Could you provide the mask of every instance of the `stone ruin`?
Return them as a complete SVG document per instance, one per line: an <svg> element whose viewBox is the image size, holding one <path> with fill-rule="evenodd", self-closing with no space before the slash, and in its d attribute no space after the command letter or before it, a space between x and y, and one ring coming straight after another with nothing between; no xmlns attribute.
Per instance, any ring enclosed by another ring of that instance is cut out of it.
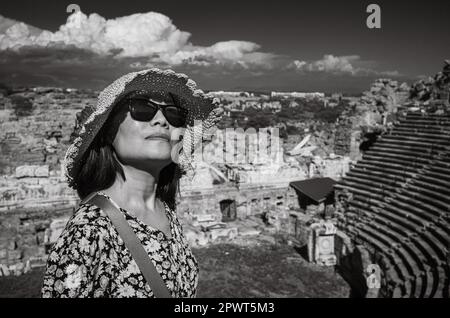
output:
<svg viewBox="0 0 450 318"><path fill-rule="evenodd" d="M76 193L68 187L62 176L61 160L70 141L77 113L88 105L92 106L95 102L96 93L92 92L51 88L21 88L0 97L0 262L0 275L20 274L36 266L44 265L49 247L55 242L79 202ZM238 234L242 236L255 235L262 232L254 228L259 224L261 217L255 216L271 209L281 210L280 215L296 203L295 194L286 191L290 176L302 176L304 171L287 162L281 164L248 166L243 168L238 165L216 167L209 165L197 168L192 180L182 179L182 190L178 211L187 229L187 235L194 245L201 245L205 242L210 243ZM219 223L227 219L226 229L206 227L213 222ZM238 219L252 217L257 221L247 220L247 224L239 224ZM281 226L277 220L275 228L279 230ZM267 182L277 178L277 182ZM267 241L272 239L267 235Z"/></svg>
<svg viewBox="0 0 450 318"><path fill-rule="evenodd" d="M434 102L438 101L436 106L441 105L449 107L450 101L450 87L450 60L446 60L443 70L432 77L428 77L427 79L423 79L414 84L411 88L410 93L410 99L413 105L419 105L428 106L428 108L435 106ZM438 110L434 107L434 109L429 109L432 111Z"/></svg>
<svg viewBox="0 0 450 318"><path fill-rule="evenodd" d="M352 160L356 160L360 158L361 152L359 148L364 139L366 133L380 133L386 130L395 120L399 105L403 105L408 100L410 93L410 87L405 83L400 84L396 81L385 79L379 79L374 82L369 90L363 93L362 97L357 101L351 104L344 111L338 119L337 130L335 134L335 153L339 155L348 154Z"/></svg>
<svg viewBox="0 0 450 318"><path fill-rule="evenodd" d="M354 289L359 291L358 295L377 297L449 297L450 257L450 178L450 109L447 96L450 92L449 79L449 65L447 61L443 71L434 77L434 81L425 85L421 82L414 84L411 90L411 99L398 107L395 121L389 129L383 131L374 143L363 153L361 158L335 187L336 197L336 214L339 234L337 238L341 246L336 250L342 275L352 281ZM368 285L370 276L377 274L375 287ZM360 275L356 277L349 272L356 267Z"/></svg>
<svg viewBox="0 0 450 318"><path fill-rule="evenodd" d="M440 115L425 113L407 112L400 117L399 121L390 132L381 136L339 183L336 188L338 227L349 236L356 245L362 245L368 249L370 262L381 266L381 294L387 297L449 297L449 289L450 203L450 114Z"/></svg>
<svg viewBox="0 0 450 318"><path fill-rule="evenodd" d="M417 100L412 91L417 88L384 79L378 80L356 103L349 106L332 128L321 134L319 130L308 131L310 124L302 124L303 134L287 140L289 146L282 142L283 164L267 165L215 165L201 164L187 179L183 179L177 210L181 218L186 235L193 247L232 240L238 244L246 244L255 238L271 242L275 233L286 235L288 244L309 247L309 260L324 265L336 264L338 271L351 285L355 296L370 297L448 297L449 258L448 177L449 116L445 90L448 86L448 63L442 74L447 77L435 77L440 94L433 93L426 103ZM8 99L5 97L3 111L0 110L1 140L0 145L9 151L9 155L0 155L1 168L3 172L2 193L8 193L1 201L0 261L2 274L19 274L45 261L46 250L56 239L77 203L76 196L63 184L58 160L47 160L47 147L61 158L69 128L60 134L41 134L50 127L45 123L33 128L33 134L16 128L27 122L26 118L17 118ZM330 176L339 179L344 176L335 188L334 217L325 221L315 216L320 207L300 208L297 193L288 186L289 182L318 176ZM59 110L60 115L66 113L65 123L73 125L76 112L83 107L79 103L91 99L71 94L76 109ZM20 93L39 102L55 92L50 90L43 93L25 91ZM36 152L45 152L45 156L24 155L24 149L37 144L41 145ZM362 152L361 145L368 133L375 133L377 138ZM40 139L60 138L57 144ZM35 107L27 116L34 116L40 109ZM44 209L35 206L39 201L45 204ZM298 154L287 154L298 146ZM324 153L314 153L313 146ZM370 278L375 284L367 284ZM213 153L214 145L208 150Z"/></svg>

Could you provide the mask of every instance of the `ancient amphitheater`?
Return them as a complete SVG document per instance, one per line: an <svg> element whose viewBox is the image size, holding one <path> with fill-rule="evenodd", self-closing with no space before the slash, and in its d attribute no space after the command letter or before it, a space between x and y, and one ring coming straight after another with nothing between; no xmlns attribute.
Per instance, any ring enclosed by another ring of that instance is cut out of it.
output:
<svg viewBox="0 0 450 318"><path fill-rule="evenodd" d="M355 242L368 248L375 262L379 264L383 271L386 296L399 297L449 297L450 191L450 114L434 114L423 112L408 112L399 118L399 122L386 134L379 138L376 142L336 186L337 197L343 197L343 204L339 213L339 225Z"/></svg>

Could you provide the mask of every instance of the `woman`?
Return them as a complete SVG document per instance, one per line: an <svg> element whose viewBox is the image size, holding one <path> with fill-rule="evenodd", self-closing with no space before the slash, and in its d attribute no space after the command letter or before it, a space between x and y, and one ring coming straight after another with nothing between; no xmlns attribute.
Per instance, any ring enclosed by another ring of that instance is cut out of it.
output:
<svg viewBox="0 0 450 318"><path fill-rule="evenodd" d="M67 151L63 165L69 185L76 190L82 201L49 254L42 292L42 297L154 297L152 289L110 218L101 208L89 201L91 197L101 195L117 208L131 227L160 276L172 297L195 297L198 277L198 264L188 245L175 212L175 201L180 176L189 166L194 146L201 142L204 131L214 127L220 117L221 110L214 105L211 98L196 88L195 83L184 75L168 70L151 69L124 75L100 93L96 107L83 110L74 141ZM201 120L200 133L198 124Z"/></svg>

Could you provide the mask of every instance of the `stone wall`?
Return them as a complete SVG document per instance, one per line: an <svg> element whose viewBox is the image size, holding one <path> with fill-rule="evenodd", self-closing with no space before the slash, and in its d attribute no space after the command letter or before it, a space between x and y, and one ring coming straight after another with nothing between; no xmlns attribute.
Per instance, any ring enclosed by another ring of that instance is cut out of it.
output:
<svg viewBox="0 0 450 318"><path fill-rule="evenodd" d="M298 201L295 193L292 189L287 187L258 186L253 185L238 188L230 185L221 185L209 190L193 191L186 190L182 192L178 201L177 212L185 223L191 223L199 216L210 216L214 221L222 221L222 214L220 206L220 202L226 200L231 200L236 202L236 216L241 219L273 209L277 207L285 207L293 209L298 208Z"/></svg>
<svg viewBox="0 0 450 318"><path fill-rule="evenodd" d="M44 90L28 89L19 93L0 98L0 174L7 175L12 175L16 173L16 167L23 165L47 165L49 169L49 176L58 175L60 168L60 162L68 145L75 121L75 114L86 105L95 103L95 93L75 92L65 92L60 89L50 89ZM32 102L32 109L26 113L17 112L17 107L14 96L20 96Z"/></svg>
<svg viewBox="0 0 450 318"><path fill-rule="evenodd" d="M44 266L47 260L49 247L56 241L64 227L68 219L73 213L73 207L69 206L65 207L60 207L52 209L17 209L13 211L0 213L0 276L13 274L19 275L35 267Z"/></svg>

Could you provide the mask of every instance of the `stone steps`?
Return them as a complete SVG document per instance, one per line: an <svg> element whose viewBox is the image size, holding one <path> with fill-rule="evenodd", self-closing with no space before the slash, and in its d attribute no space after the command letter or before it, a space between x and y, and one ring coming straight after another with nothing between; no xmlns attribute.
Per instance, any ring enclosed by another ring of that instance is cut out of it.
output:
<svg viewBox="0 0 450 318"><path fill-rule="evenodd" d="M420 238L416 231L410 229L399 223L393 221L382 214L374 211L366 204L360 201L355 200L350 203L349 211L352 211L352 209L357 209L362 213L368 218L373 221L384 225L388 227L401 236L411 241L420 249L422 253L428 261L431 266L436 266L440 265L438 256L433 252L433 248L428 244L426 240Z"/></svg>
<svg viewBox="0 0 450 318"><path fill-rule="evenodd" d="M412 133L425 133L443 135L450 135L450 131L441 127L440 128L427 126L428 127L421 126L417 126L413 124L399 124L394 127L392 131L402 131Z"/></svg>
<svg viewBox="0 0 450 318"><path fill-rule="evenodd" d="M445 234L439 234L446 240L445 236L449 236L445 233L449 231L447 226L440 224L439 219L442 215L442 213L432 211L432 212L422 209L418 208L417 205L418 202L408 202L409 197L404 198L397 195L393 198L385 197L385 192L379 190L375 187L366 186L362 184L358 185L357 183L345 180L344 184L355 188L358 187L370 193L371 193L370 198L374 197L374 199L383 198L382 201L391 204L391 205L412 213L416 217L421 220L421 224L425 224L427 227L433 226L443 228L439 230ZM375 192L379 196L377 197L373 196Z"/></svg>
<svg viewBox="0 0 450 318"><path fill-rule="evenodd" d="M348 230L348 233L353 237L356 242L361 243L366 246L368 245L375 248L377 252L381 255L385 256L389 260L392 267L385 268L385 272L389 278L389 283L393 284L395 287L399 287L401 291L400 294L402 296L406 294L405 281L409 275L406 268L403 264L398 262L394 252L389 246L387 246L382 242L377 239L367 235L361 234L360 230L351 226Z"/></svg>
<svg viewBox="0 0 450 318"><path fill-rule="evenodd" d="M377 236L378 241L383 241L386 247L397 246L399 253L404 264L403 268L407 269L412 277L412 288L410 296L417 297L429 297L433 295L437 285L442 278L433 279L433 274L436 270L436 256L429 253L430 248L425 241L419 239L410 233L406 238L401 238L393 234L389 229L395 229L400 235L403 231L398 226L391 223L384 218L384 222L382 216L372 214L370 218L376 222L368 222L364 223L368 228L366 235L370 237ZM401 276L405 277L405 273ZM356 204L352 203L353 207ZM360 226L356 225L357 229ZM401 245L396 245L398 243Z"/></svg>
<svg viewBox="0 0 450 318"><path fill-rule="evenodd" d="M409 213L399 208L391 203L384 202L382 197L371 192L360 190L350 186L345 186L353 192L358 193L365 196L367 201L363 201L378 207L381 209L377 210L388 217L392 217L394 215L398 217L406 219L416 224L411 230L418 232L422 238L427 239L441 259L445 259L445 252L447 249L448 240L447 242L444 238L436 238L432 236L424 234L431 223L425 221L419 217L411 213ZM395 216L393 219L396 220Z"/></svg>
<svg viewBox="0 0 450 318"><path fill-rule="evenodd" d="M439 133L434 134L432 133L424 133L416 132L412 131L398 130L394 128L394 129L390 131L389 135L390 135L403 138L413 138L412 140L416 139L414 138L419 138L425 140L433 140L431 141L440 140L448 140L450 137L450 135L443 134Z"/></svg>
<svg viewBox="0 0 450 318"><path fill-rule="evenodd" d="M436 145L449 146L450 144L450 137L446 138L447 137L441 138L439 139L434 137L432 138L417 137L409 136L400 136L389 134L391 135L383 135L380 140L380 142L386 142L398 144L398 143L402 144L411 145L425 146Z"/></svg>
<svg viewBox="0 0 450 318"><path fill-rule="evenodd" d="M398 187L394 185L390 185L383 182L378 181L374 181L366 176L357 175L353 172L349 172L344 180L349 180L358 183L358 182L369 187L373 187L374 191L380 191L377 189L383 189L381 193L383 194L392 195L393 198L398 198L404 202L413 204L421 208L429 214L428 218L437 218L441 217L445 214L447 210L443 209L439 209L436 207L427 203L425 203L421 200L414 196L408 196L397 192ZM386 189L392 192L386 194L385 189Z"/></svg>
<svg viewBox="0 0 450 318"><path fill-rule="evenodd" d="M366 160L373 161L381 162L383 161L389 163L400 165L411 165L409 166L420 168L427 164L428 164L429 160L423 160L419 161L414 158L402 156L387 156L377 155L367 154L368 153L364 154L361 161L365 162Z"/></svg>
<svg viewBox="0 0 450 318"><path fill-rule="evenodd" d="M404 294L408 298L414 290L415 285L414 282L415 277L411 273L411 268L410 264L405 264L406 257L403 251L399 250L396 244L379 232L373 230L362 224L357 224L353 226L362 233L364 237L370 238L379 242L383 243L385 254L386 252L386 248L392 250L395 256L393 259L398 270L400 272L403 279L403 283L405 287Z"/></svg>
<svg viewBox="0 0 450 318"><path fill-rule="evenodd" d="M367 153L371 152L375 152L381 155L382 154L395 154L402 155L410 157L415 157L424 159L428 159L430 160L434 158L439 153L436 151L429 152L431 151L423 152L416 152L413 150L406 148L394 147L384 147L384 145L381 145L377 143L375 143L367 152Z"/></svg>
<svg viewBox="0 0 450 318"><path fill-rule="evenodd" d="M379 159L377 160L383 159L390 160L388 159L400 160L404 160L409 161L415 163L427 164L431 162L431 156L425 157L420 157L412 154L402 153L386 153L375 150L370 149L364 153L363 158L366 156L371 156L376 157Z"/></svg>
<svg viewBox="0 0 450 318"><path fill-rule="evenodd" d="M378 143L379 146L390 148L395 148L406 149L414 151L424 151L428 152L440 150L440 151L444 151L448 150L449 146L445 144L431 143L433 144L422 142L412 141L408 141L395 139L381 138Z"/></svg>
<svg viewBox="0 0 450 318"><path fill-rule="evenodd" d="M380 136L376 142L335 186L336 192L346 192L350 194L347 201L347 208L339 214L338 226L343 227L356 242L360 242L375 254L386 274L387 285L394 296L403 297L449 297L449 266L448 261L450 240L450 115L441 116L417 113L408 113L401 117L389 132Z"/></svg>

